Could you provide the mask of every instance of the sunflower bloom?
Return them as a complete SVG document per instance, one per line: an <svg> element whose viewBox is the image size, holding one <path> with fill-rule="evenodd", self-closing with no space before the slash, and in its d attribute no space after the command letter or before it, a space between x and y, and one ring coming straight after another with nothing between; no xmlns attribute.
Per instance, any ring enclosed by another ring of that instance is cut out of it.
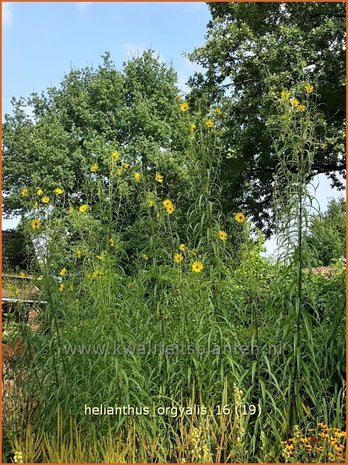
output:
<svg viewBox="0 0 348 465"><path fill-rule="evenodd" d="M305 87L306 92L309 94L313 92L314 88L311 84L308 83Z"/></svg>
<svg viewBox="0 0 348 465"><path fill-rule="evenodd" d="M284 89L283 89L281 93L281 99L282 101L286 101L289 100L291 94L288 90Z"/></svg>
<svg viewBox="0 0 348 465"><path fill-rule="evenodd" d="M181 243L178 247L179 250L183 252L187 249L186 248L185 244Z"/></svg>
<svg viewBox="0 0 348 465"><path fill-rule="evenodd" d="M137 172L136 171L133 175L135 181L138 183L141 181L141 174Z"/></svg>
<svg viewBox="0 0 348 465"><path fill-rule="evenodd" d="M81 258L82 254L81 250L79 249L78 248L75 252L75 257L79 259Z"/></svg>
<svg viewBox="0 0 348 465"><path fill-rule="evenodd" d="M38 219L33 219L31 222L32 229L36 230L39 229L40 229L41 225L41 221Z"/></svg>
<svg viewBox="0 0 348 465"><path fill-rule="evenodd" d="M168 214L172 214L173 213L175 209L174 205L171 200L167 199L163 201L163 205L165 209Z"/></svg>
<svg viewBox="0 0 348 465"><path fill-rule="evenodd" d="M92 173L96 173L99 169L99 167L97 163L95 163L91 165L90 170Z"/></svg>
<svg viewBox="0 0 348 465"><path fill-rule="evenodd" d="M293 108L297 108L300 104L299 100L295 98L293 98L289 100L290 104Z"/></svg>
<svg viewBox="0 0 348 465"><path fill-rule="evenodd" d="M184 258L182 254L180 253L176 253L173 258L173 261L178 264L182 262Z"/></svg>
<svg viewBox="0 0 348 465"><path fill-rule="evenodd" d="M104 273L100 270L96 270L92 273L91 277L93 280L94 278L94 280L99 278L103 276Z"/></svg>
<svg viewBox="0 0 348 465"><path fill-rule="evenodd" d="M120 157L120 155L118 151L114 151L113 153L112 151L111 157L112 155L112 160L116 162L119 161Z"/></svg>
<svg viewBox="0 0 348 465"><path fill-rule="evenodd" d="M38 201L34 202L33 207L35 209L39 208L38 207L38 202L36 202Z"/></svg>
<svg viewBox="0 0 348 465"><path fill-rule="evenodd" d="M215 124L213 120L211 119L209 119L205 121L205 124L207 128L213 128Z"/></svg>
<svg viewBox="0 0 348 465"><path fill-rule="evenodd" d="M48 204L50 201L50 197L48 196L43 196L41 200L43 202L41 203Z"/></svg>
<svg viewBox="0 0 348 465"><path fill-rule="evenodd" d="M235 220L239 223L243 223L246 219L245 215L243 213L239 212L235 214Z"/></svg>
<svg viewBox="0 0 348 465"><path fill-rule="evenodd" d="M123 173L123 168L122 167L118 167L116 171L118 176L121 176Z"/></svg>
<svg viewBox="0 0 348 465"><path fill-rule="evenodd" d="M59 286L59 292L63 292L65 287L65 286L62 282Z"/></svg>
<svg viewBox="0 0 348 465"><path fill-rule="evenodd" d="M28 188L27 189L26 187L22 189L20 193L21 197L28 197L29 193Z"/></svg>
<svg viewBox="0 0 348 465"><path fill-rule="evenodd" d="M218 234L220 240L225 241L226 241L228 236L227 232L226 232L222 230L220 230Z"/></svg>
<svg viewBox="0 0 348 465"><path fill-rule="evenodd" d="M181 96L176 96L176 98L175 98L177 102L180 102L181 100Z"/></svg>
<svg viewBox="0 0 348 465"><path fill-rule="evenodd" d="M191 123L190 126L191 131L194 132L195 131L197 127L195 123Z"/></svg>
<svg viewBox="0 0 348 465"><path fill-rule="evenodd" d="M59 274L62 278L63 277L67 274L68 270L64 267L60 270Z"/></svg>
<svg viewBox="0 0 348 465"><path fill-rule="evenodd" d="M163 183L163 176L159 173L157 172L155 176L155 178L156 182L161 183Z"/></svg>
<svg viewBox="0 0 348 465"><path fill-rule="evenodd" d="M88 206L90 205L84 204L79 207L79 212L83 213L87 213L88 212L90 207Z"/></svg>
<svg viewBox="0 0 348 465"><path fill-rule="evenodd" d="M36 193L38 197L39 196L42 196L44 193L42 189L40 188L38 188Z"/></svg>
<svg viewBox="0 0 348 465"><path fill-rule="evenodd" d="M54 190L54 193L57 195L61 195L65 192L64 191L62 188L58 187Z"/></svg>
<svg viewBox="0 0 348 465"><path fill-rule="evenodd" d="M301 112L304 112L306 108L305 105L301 104L297 106L297 110Z"/></svg>
<svg viewBox="0 0 348 465"><path fill-rule="evenodd" d="M183 102L180 106L180 110L183 112L184 112L188 111L189 107L188 103L187 102Z"/></svg>
<svg viewBox="0 0 348 465"><path fill-rule="evenodd" d="M130 165L128 164L130 163L124 162L126 163L122 163L124 164L122 165L124 169L128 169Z"/></svg>
<svg viewBox="0 0 348 465"><path fill-rule="evenodd" d="M215 113L219 116L223 115L222 114L222 109L218 107L218 108L215 109Z"/></svg>
<svg viewBox="0 0 348 465"><path fill-rule="evenodd" d="M204 266L202 262L197 260L198 261L193 262L191 268L193 272L198 273L202 272L204 268Z"/></svg>

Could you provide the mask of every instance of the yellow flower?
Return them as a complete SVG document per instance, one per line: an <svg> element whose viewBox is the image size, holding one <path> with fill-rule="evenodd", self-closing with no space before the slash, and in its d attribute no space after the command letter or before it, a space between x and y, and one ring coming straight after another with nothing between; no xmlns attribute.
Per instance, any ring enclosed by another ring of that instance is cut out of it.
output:
<svg viewBox="0 0 348 465"><path fill-rule="evenodd" d="M239 223L243 223L246 219L245 215L243 213L239 212L237 214L236 212L234 219L235 217L235 220Z"/></svg>
<svg viewBox="0 0 348 465"><path fill-rule="evenodd" d="M96 270L92 273L91 277L92 279L96 279L102 276L103 276L104 273L100 270Z"/></svg>
<svg viewBox="0 0 348 465"><path fill-rule="evenodd" d="M142 257L144 261L148 261L149 259L149 257L145 254L144 253Z"/></svg>
<svg viewBox="0 0 348 465"><path fill-rule="evenodd" d="M207 128L213 128L215 123L214 122L213 120L209 119L205 121L205 126L206 124Z"/></svg>
<svg viewBox="0 0 348 465"><path fill-rule="evenodd" d="M178 253L176 253L173 258L174 262L176 263L180 263L182 262L184 258L182 254Z"/></svg>
<svg viewBox="0 0 348 465"><path fill-rule="evenodd" d="M180 106L180 110L183 112L184 112L188 111L189 107L188 103L187 102L183 102Z"/></svg>
<svg viewBox="0 0 348 465"><path fill-rule="evenodd" d="M290 103L292 107L297 108L300 104L299 100L295 98L293 98L289 100Z"/></svg>
<svg viewBox="0 0 348 465"><path fill-rule="evenodd" d="M283 89L281 93L281 100L286 101L290 98L291 93L288 90L284 89Z"/></svg>
<svg viewBox="0 0 348 465"><path fill-rule="evenodd" d="M221 107L220 109L219 107L215 109L216 114L220 116L222 115L222 112Z"/></svg>
<svg viewBox="0 0 348 465"><path fill-rule="evenodd" d="M198 273L202 272L204 268L204 267L203 263L199 261L195 261L195 263L194 261L191 268L193 272Z"/></svg>
<svg viewBox="0 0 348 465"><path fill-rule="evenodd" d="M75 254L76 258L80 259L82 255L82 253L80 249L77 249L75 252Z"/></svg>
<svg viewBox="0 0 348 465"><path fill-rule="evenodd" d="M136 171L133 175L134 178L137 183L139 183L141 180L141 174L137 172Z"/></svg>
<svg viewBox="0 0 348 465"><path fill-rule="evenodd" d="M163 176L159 173L157 172L155 176L155 180L159 183L163 183Z"/></svg>
<svg viewBox="0 0 348 465"><path fill-rule="evenodd" d="M225 231L221 230L220 230L218 234L220 240L225 241L227 240L228 235Z"/></svg>
<svg viewBox="0 0 348 465"><path fill-rule="evenodd" d="M114 151L113 153L112 151L111 157L112 155L112 160L116 162L119 160L120 156L119 152L118 151Z"/></svg>
<svg viewBox="0 0 348 465"><path fill-rule="evenodd" d="M181 101L181 96L176 96L176 98L175 98L177 102Z"/></svg>
<svg viewBox="0 0 348 465"><path fill-rule="evenodd" d="M122 167L118 167L116 171L117 173L117 175L121 176L123 173L123 168Z"/></svg>
<svg viewBox="0 0 348 465"><path fill-rule="evenodd" d="M99 169L99 167L97 163L95 163L91 165L90 170L92 173L96 173Z"/></svg>
<svg viewBox="0 0 348 465"><path fill-rule="evenodd" d="M40 188L38 188L37 191L37 196L42 196L44 193L42 189Z"/></svg>
<svg viewBox="0 0 348 465"><path fill-rule="evenodd" d="M18 451L16 451L14 455L14 463L24 463L23 455L22 452Z"/></svg>
<svg viewBox="0 0 348 465"><path fill-rule="evenodd" d="M65 286L62 282L59 287L59 292L63 292L65 287Z"/></svg>
<svg viewBox="0 0 348 465"><path fill-rule="evenodd" d="M185 244L181 243L178 247L179 250L181 251L185 251L186 249L186 248Z"/></svg>
<svg viewBox="0 0 348 465"><path fill-rule="evenodd" d="M308 83L305 87L306 92L308 93L312 93L314 89L314 87L310 84Z"/></svg>
<svg viewBox="0 0 348 465"><path fill-rule="evenodd" d="M62 278L63 277L67 274L68 270L64 267L60 270L59 274Z"/></svg>
<svg viewBox="0 0 348 465"><path fill-rule="evenodd" d="M79 207L79 212L84 213L88 212L90 207L86 204L84 204Z"/></svg>
<svg viewBox="0 0 348 465"><path fill-rule="evenodd" d="M74 207L73 206L69 206L68 211L69 214L72 214L74 211Z"/></svg>
<svg viewBox="0 0 348 465"><path fill-rule="evenodd" d="M127 162L123 163L123 165L122 165L124 169L128 169L129 167L129 163L125 163Z"/></svg>
<svg viewBox="0 0 348 465"><path fill-rule="evenodd" d="M114 239L110 238L108 242L109 242L110 247L115 247L115 243Z"/></svg>
<svg viewBox="0 0 348 465"><path fill-rule="evenodd" d="M22 271L19 273L19 277L23 279L26 278L26 273Z"/></svg>
<svg viewBox="0 0 348 465"><path fill-rule="evenodd" d="M49 196L46 196L42 197L41 201L46 204L48 204L50 202L50 198Z"/></svg>
<svg viewBox="0 0 348 465"><path fill-rule="evenodd" d="M54 190L54 192L56 195L60 195L64 193L64 190L62 188L58 187Z"/></svg>
<svg viewBox="0 0 348 465"><path fill-rule="evenodd" d="M29 193L28 188L23 188L20 193L21 197L28 197Z"/></svg>
<svg viewBox="0 0 348 465"><path fill-rule="evenodd" d="M197 128L195 123L191 123L190 126L191 131L194 132L196 129Z"/></svg>
<svg viewBox="0 0 348 465"><path fill-rule="evenodd" d="M34 219L31 221L31 225L34 230L36 230L40 228L41 226L41 221L38 219Z"/></svg>
<svg viewBox="0 0 348 465"><path fill-rule="evenodd" d="M38 202L36 202L38 201L34 202L33 207L35 209L39 208L38 207Z"/></svg>
<svg viewBox="0 0 348 465"><path fill-rule="evenodd" d="M304 112L306 108L303 104L301 104L297 106L297 110L301 112Z"/></svg>
<svg viewBox="0 0 348 465"><path fill-rule="evenodd" d="M163 201L163 205L165 209L168 214L172 214L174 212L175 208L171 200L167 199Z"/></svg>

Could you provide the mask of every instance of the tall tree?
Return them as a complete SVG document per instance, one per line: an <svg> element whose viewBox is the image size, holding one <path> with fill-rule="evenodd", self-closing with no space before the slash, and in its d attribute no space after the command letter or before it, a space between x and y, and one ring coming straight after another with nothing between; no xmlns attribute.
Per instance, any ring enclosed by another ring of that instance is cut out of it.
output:
<svg viewBox="0 0 348 465"><path fill-rule="evenodd" d="M330 178L333 187L343 189L340 175L344 174L345 164L344 146L345 96L345 3L237 3L209 3L212 18L208 25L206 44L187 56L205 69L190 79L192 101L205 101L222 107L225 127L222 148L225 155L224 168L224 196L225 208L241 205L267 233L271 232L273 224L272 213L270 209L277 158L272 148L272 135L267 125L272 108L269 97L271 89L276 99L283 89L291 89L300 81L314 85L313 93L317 98L318 106L325 120L325 132L317 136L325 140L318 148L311 176L323 173Z"/></svg>
<svg viewBox="0 0 348 465"><path fill-rule="evenodd" d="M322 214L316 215L312 222L307 241L310 250L314 251L315 255L312 260L319 266L329 266L333 262L345 257L346 253L346 200L342 198L338 200L331 200L326 211Z"/></svg>
<svg viewBox="0 0 348 465"><path fill-rule="evenodd" d="M29 98L12 99L14 113L5 115L3 129L3 169L4 213L8 215L23 214L32 208L22 197L37 193L38 188L50 196L57 186L64 186L65 200L83 198L82 187L90 175L90 166L97 163L100 174L105 171L105 182L107 182L108 164L112 151L119 151L121 158L131 165L141 164L144 170L156 170L165 165L168 176L176 177L178 189L182 188L180 182L187 174L183 172L185 149L191 131L183 121L177 97L179 90L176 84L177 77L173 68L164 64L149 50L125 63L122 72L116 69L107 52L103 57L103 63L97 68L72 69L64 78L59 87L48 88L41 96L34 92Z"/></svg>

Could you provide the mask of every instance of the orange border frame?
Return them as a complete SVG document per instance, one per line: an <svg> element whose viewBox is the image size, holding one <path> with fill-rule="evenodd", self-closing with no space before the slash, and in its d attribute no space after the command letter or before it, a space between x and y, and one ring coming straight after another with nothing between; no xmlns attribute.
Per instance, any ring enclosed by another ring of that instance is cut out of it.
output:
<svg viewBox="0 0 348 465"><path fill-rule="evenodd" d="M348 23L347 0L289 0L285 1L277 0L257 0L253 1L245 0L235 0L235 3L346 3L346 49L347 49ZM108 0L96 1L90 0L86 3L135 3L139 2L146 3L160 3L164 2L183 3L194 2L205 3L229 3L229 0L211 0L207 2L200 0L129 0L122 1L118 0ZM14 0L8 3L70 3L79 3L83 0L71 1L73 0L36 0L32 2L31 0ZM1 392L0 397L0 465L5 464L2 460L2 405L2 375L0 381ZM1 72L0 79L0 100L1 104L0 113L2 118L2 35L1 38L0 61ZM347 359L348 345L347 337L348 329L348 322L346 317L346 386L348 386L348 357ZM0 250L2 256L2 205L0 205L1 218L0 221L1 226L0 237ZM348 254L348 220L346 217L346 257ZM1 190L0 197L2 201L2 157L0 163L0 184ZM0 0L1 5L0 13L1 29L2 27L2 4L7 2ZM0 262L0 281L2 290L2 259ZM0 346L0 352L1 376L2 374L2 343ZM346 50L346 76L348 76L348 65L347 61L348 55L348 51ZM346 408L346 433L348 433L348 412ZM347 114L348 89L346 84L346 112ZM2 142L2 124L0 127L0 139ZM0 330L2 335L2 318L0 318ZM346 447L346 463L348 463L348 450ZM348 271L346 267L346 283L348 280ZM348 193L346 188L346 201L348 201ZM346 300L348 300L348 291L346 288ZM346 140L348 135L348 129L346 126ZM137 465L149 465L145 463L137 463ZM177 464L157 464L160 465L178 465ZM60 464L44 464L42 465L58 465ZM243 463L239 465L249 465L249 463ZM269 463L269 465L279 465L275 463ZM346 160L346 170L348 167L348 163ZM37 465L29 463L25 465ZM2 310L1 308L0 316L2 316ZM91 463L90 465L100 465ZM79 465L87 465L85 464L76 464Z"/></svg>

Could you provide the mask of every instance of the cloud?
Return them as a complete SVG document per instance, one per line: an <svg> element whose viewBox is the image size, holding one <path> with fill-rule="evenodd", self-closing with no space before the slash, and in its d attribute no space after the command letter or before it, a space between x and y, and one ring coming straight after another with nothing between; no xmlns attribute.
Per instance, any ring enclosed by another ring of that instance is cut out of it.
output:
<svg viewBox="0 0 348 465"><path fill-rule="evenodd" d="M86 13L89 8L90 8L93 2L77 2L75 3L77 10L81 13Z"/></svg>
<svg viewBox="0 0 348 465"><path fill-rule="evenodd" d="M3 27L8 27L12 26L13 22L13 17L12 4L8 2L4 2L3 4L2 2L2 23Z"/></svg>

